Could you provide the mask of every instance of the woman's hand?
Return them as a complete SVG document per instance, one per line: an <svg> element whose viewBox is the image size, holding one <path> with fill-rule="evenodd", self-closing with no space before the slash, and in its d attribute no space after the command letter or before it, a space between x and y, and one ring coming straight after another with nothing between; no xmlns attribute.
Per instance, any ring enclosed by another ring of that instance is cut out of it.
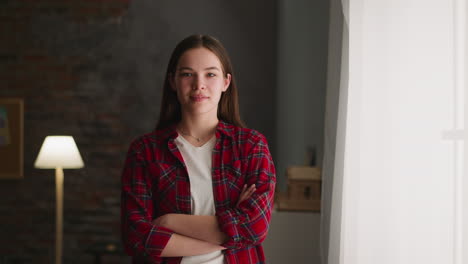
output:
<svg viewBox="0 0 468 264"><path fill-rule="evenodd" d="M168 223L169 223L169 219L171 214L165 214L153 220L152 223L153 224L157 226L162 226L168 228L169 228Z"/></svg>
<svg viewBox="0 0 468 264"><path fill-rule="evenodd" d="M253 184L248 188L247 189L247 184L244 184L243 188L238 201L236 205L236 207L243 201L247 199L254 193L256 189L255 184Z"/></svg>

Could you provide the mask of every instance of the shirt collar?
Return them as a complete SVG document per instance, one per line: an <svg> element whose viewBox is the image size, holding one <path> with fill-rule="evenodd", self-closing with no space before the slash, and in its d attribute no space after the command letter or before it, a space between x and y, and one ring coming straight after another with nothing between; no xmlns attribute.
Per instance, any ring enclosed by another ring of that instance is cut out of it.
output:
<svg viewBox="0 0 468 264"><path fill-rule="evenodd" d="M156 135L164 139L170 138L171 139L175 139L178 135L178 134L176 130L176 123L174 123L166 127L155 131ZM232 138L233 136L234 127L233 125L228 123L221 120L220 120L217 125L216 129L218 135L218 131L221 134L225 135Z"/></svg>

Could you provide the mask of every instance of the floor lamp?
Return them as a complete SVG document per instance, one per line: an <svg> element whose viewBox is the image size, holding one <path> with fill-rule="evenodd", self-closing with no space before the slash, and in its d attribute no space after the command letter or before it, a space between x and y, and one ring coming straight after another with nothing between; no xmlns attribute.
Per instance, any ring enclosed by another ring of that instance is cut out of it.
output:
<svg viewBox="0 0 468 264"><path fill-rule="evenodd" d="M45 169L55 169L56 185L56 249L55 254L56 264L61 264L62 260L62 256L63 208L63 182L64 178L63 169L76 169L84 167L84 164L74 140L72 136L47 136L44 141L34 164L34 168Z"/></svg>

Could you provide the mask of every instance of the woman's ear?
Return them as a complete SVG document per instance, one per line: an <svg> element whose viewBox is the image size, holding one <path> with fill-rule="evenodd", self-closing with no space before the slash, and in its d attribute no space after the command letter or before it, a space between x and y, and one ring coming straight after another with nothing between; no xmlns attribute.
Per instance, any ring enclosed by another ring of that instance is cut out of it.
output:
<svg viewBox="0 0 468 264"><path fill-rule="evenodd" d="M228 88L231 82L231 78L232 78L231 74L228 73L224 79L224 87L223 92L225 92Z"/></svg>

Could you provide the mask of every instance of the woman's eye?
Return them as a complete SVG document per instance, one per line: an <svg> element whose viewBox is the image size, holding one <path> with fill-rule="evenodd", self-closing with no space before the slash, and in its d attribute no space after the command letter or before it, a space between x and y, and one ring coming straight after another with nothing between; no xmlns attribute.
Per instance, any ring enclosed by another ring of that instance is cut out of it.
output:
<svg viewBox="0 0 468 264"><path fill-rule="evenodd" d="M180 75L184 77L188 77L192 76L192 73L185 72L180 74Z"/></svg>
<svg viewBox="0 0 468 264"><path fill-rule="evenodd" d="M214 77L217 75L213 73L208 73L208 76L210 77Z"/></svg>

